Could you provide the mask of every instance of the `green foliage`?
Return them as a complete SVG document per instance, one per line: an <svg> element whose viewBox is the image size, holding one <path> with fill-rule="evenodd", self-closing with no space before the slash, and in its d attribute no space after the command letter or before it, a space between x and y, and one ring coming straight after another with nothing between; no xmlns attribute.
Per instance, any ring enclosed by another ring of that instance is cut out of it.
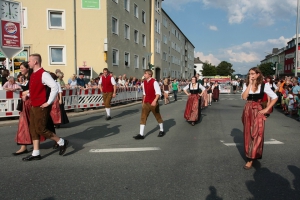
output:
<svg viewBox="0 0 300 200"><path fill-rule="evenodd" d="M216 68L217 75L224 76L232 76L235 71L235 70L232 69L232 64L225 61L222 61Z"/></svg>
<svg viewBox="0 0 300 200"><path fill-rule="evenodd" d="M275 74L275 70L273 70L273 66L274 67L276 66L272 63L265 63L258 65L258 66L264 77L265 76L270 76Z"/></svg>
<svg viewBox="0 0 300 200"><path fill-rule="evenodd" d="M217 75L216 71L216 67L211 64L212 63L205 62L203 65L203 67L201 71L203 76L213 76Z"/></svg>

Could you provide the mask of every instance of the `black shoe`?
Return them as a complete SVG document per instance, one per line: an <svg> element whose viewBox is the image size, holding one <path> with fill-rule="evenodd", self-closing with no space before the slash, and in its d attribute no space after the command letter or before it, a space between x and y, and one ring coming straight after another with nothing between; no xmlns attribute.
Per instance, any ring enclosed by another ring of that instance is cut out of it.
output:
<svg viewBox="0 0 300 200"><path fill-rule="evenodd" d="M164 131L160 131L158 135L158 137L162 137L166 134L165 133Z"/></svg>
<svg viewBox="0 0 300 200"><path fill-rule="evenodd" d="M60 146L55 142L53 146L53 149L56 149Z"/></svg>
<svg viewBox="0 0 300 200"><path fill-rule="evenodd" d="M64 145L62 146L60 146L59 155L63 155L65 152L69 143L69 141L68 140L64 140Z"/></svg>
<svg viewBox="0 0 300 200"><path fill-rule="evenodd" d="M106 120L110 120L111 118L112 117L108 116L107 115Z"/></svg>
<svg viewBox="0 0 300 200"><path fill-rule="evenodd" d="M21 152L17 152L11 154L15 156L23 154L28 153L28 150L27 149Z"/></svg>
<svg viewBox="0 0 300 200"><path fill-rule="evenodd" d="M140 139L144 139L144 136L143 136L139 134L133 137L133 138L137 140Z"/></svg>
<svg viewBox="0 0 300 200"><path fill-rule="evenodd" d="M194 126L195 124L195 122L191 122L191 125Z"/></svg>
<svg viewBox="0 0 300 200"><path fill-rule="evenodd" d="M21 159L24 161L30 161L37 160L41 160L42 158L40 155L36 156L35 156L30 155Z"/></svg>

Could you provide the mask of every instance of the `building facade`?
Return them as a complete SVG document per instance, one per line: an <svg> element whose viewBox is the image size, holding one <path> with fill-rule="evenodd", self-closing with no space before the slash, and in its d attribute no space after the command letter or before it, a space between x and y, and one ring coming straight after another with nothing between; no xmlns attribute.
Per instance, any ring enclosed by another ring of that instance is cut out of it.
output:
<svg viewBox="0 0 300 200"><path fill-rule="evenodd" d="M161 7L163 0L141 0L137 1L129 0L110 0L106 1L94 0L53 0L49 1L45 0L34 1L30 0L20 0L23 8L23 30L24 52L28 55L34 53L40 53L42 56L42 65L46 70L53 71L60 68L65 74L65 81L73 74L76 74L81 71L85 72L87 78L96 77L104 68L108 68L115 76L126 74L128 77L133 76L141 79L143 74L143 70L151 68L154 72L154 76L158 79L165 77L189 78L193 75L194 57L194 46Z"/></svg>

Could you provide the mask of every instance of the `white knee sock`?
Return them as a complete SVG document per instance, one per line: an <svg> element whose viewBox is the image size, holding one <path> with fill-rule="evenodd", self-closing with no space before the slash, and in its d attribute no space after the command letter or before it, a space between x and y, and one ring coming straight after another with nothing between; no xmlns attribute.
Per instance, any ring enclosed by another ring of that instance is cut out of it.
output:
<svg viewBox="0 0 300 200"><path fill-rule="evenodd" d="M105 108L107 115L108 116L110 116L110 108Z"/></svg>
<svg viewBox="0 0 300 200"><path fill-rule="evenodd" d="M64 146L64 139L60 138L60 140L56 143L60 146Z"/></svg>
<svg viewBox="0 0 300 200"><path fill-rule="evenodd" d="M36 156L40 155L40 151L38 150L33 150L32 152L32 156Z"/></svg>
<svg viewBox="0 0 300 200"><path fill-rule="evenodd" d="M159 124L160 130L160 131L164 131L163 128L163 123L161 123Z"/></svg>
<svg viewBox="0 0 300 200"><path fill-rule="evenodd" d="M142 125L141 123L140 128L140 135L143 136L144 135L144 131L145 125Z"/></svg>

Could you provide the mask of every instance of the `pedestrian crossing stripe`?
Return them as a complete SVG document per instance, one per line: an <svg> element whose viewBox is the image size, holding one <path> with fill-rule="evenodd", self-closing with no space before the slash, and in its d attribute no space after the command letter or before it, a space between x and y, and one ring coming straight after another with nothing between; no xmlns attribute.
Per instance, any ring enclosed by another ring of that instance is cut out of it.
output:
<svg viewBox="0 0 300 200"><path fill-rule="evenodd" d="M274 139L270 139L269 141L265 141L264 144L266 145L270 145L285 144L282 142L278 141ZM242 146L245 144L243 143L226 143L222 140L220 140L220 142L227 146Z"/></svg>

